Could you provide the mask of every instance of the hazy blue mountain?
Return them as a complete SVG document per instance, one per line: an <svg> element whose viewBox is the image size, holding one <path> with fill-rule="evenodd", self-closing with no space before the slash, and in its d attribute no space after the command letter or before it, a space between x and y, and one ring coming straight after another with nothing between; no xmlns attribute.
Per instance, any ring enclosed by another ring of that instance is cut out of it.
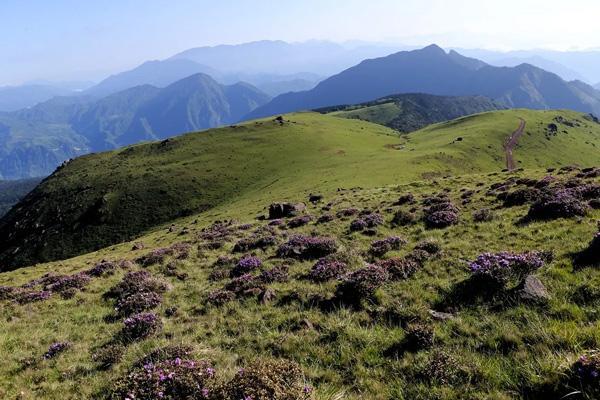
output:
<svg viewBox="0 0 600 400"><path fill-rule="evenodd" d="M461 96L482 95L509 107L519 107L537 109L550 109L565 108L585 112L600 112L600 96L590 87L580 82L576 84L566 82L558 76L528 64L523 64L513 68L507 67L494 67L473 59L462 56L456 52L447 53L438 46L432 45L420 50L399 52L382 58L366 60L355 66L325 80L309 91L281 95L249 114L247 118L262 117L294 111L312 109L341 104L351 104L369 101L392 94L409 93L425 93L446 96Z"/></svg>
<svg viewBox="0 0 600 400"><path fill-rule="evenodd" d="M599 83L595 85L594 84L595 89L600 90L600 83Z"/></svg>
<svg viewBox="0 0 600 400"><path fill-rule="evenodd" d="M557 62L551 61L539 56L531 56L529 57L510 57L489 61L489 65L513 67L523 64L530 64L555 74L567 81L580 80L582 81L586 79L579 73Z"/></svg>
<svg viewBox="0 0 600 400"><path fill-rule="evenodd" d="M0 87L0 111L8 112L30 107L42 102L46 101L56 96L68 95L73 93L71 90L47 85L35 84L29 85Z"/></svg>
<svg viewBox="0 0 600 400"><path fill-rule="evenodd" d="M90 97L57 97L32 108L11 113L0 113L0 179L15 179L48 175L65 160L91 152L102 151L146 140L155 140L177 135L189 131L206 129L235 122L254 109L270 100L270 96L248 84L221 85L206 74L195 74L161 89L150 85L134 87L97 100Z"/></svg>
<svg viewBox="0 0 600 400"><path fill-rule="evenodd" d="M32 178L30 179L12 181L0 181L0 217L4 215L15 204L38 185L42 178Z"/></svg>
<svg viewBox="0 0 600 400"><path fill-rule="evenodd" d="M579 79L591 83L600 81L600 50L578 51L564 51L542 50L539 49L502 52L478 49L455 49L462 54L480 59L495 66L499 60L514 59L529 60L533 58L532 64L562 76L566 80ZM566 70L574 72L576 76L562 75ZM555 64L551 65L547 64L542 65L540 61L542 59ZM558 65L562 66L556 70L555 69Z"/></svg>
<svg viewBox="0 0 600 400"><path fill-rule="evenodd" d="M84 94L100 97L109 95L130 88L143 85L150 85L158 87L165 87L179 80L197 73L204 73L212 75L216 75L219 73L211 68L186 59L171 59L173 60L155 61L148 61L131 70L110 76L95 86L85 91Z"/></svg>
<svg viewBox="0 0 600 400"><path fill-rule="evenodd" d="M286 75L302 72L309 72L324 76L329 76L353 65L366 58L379 57L401 49L401 46L393 46L373 44L343 45L331 42L314 40L300 43L289 43L282 41L260 41L235 45L223 45L208 47L201 47L190 49L175 55L171 59L187 59L206 65L224 73L230 72L263 73Z"/></svg>
<svg viewBox="0 0 600 400"><path fill-rule="evenodd" d="M292 92L297 92L309 90L316 86L317 82L303 79L294 79L287 81L274 81L265 83L258 86L260 90L264 92L273 97L277 96L281 94Z"/></svg>

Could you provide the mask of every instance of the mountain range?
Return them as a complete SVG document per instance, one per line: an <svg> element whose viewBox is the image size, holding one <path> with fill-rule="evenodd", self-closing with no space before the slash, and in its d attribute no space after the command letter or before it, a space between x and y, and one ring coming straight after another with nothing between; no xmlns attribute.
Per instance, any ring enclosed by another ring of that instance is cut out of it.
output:
<svg viewBox="0 0 600 400"><path fill-rule="evenodd" d="M494 67L476 59L465 57L454 51L447 53L435 44L420 50L399 52L382 58L366 60L357 65L323 81L310 91L280 95L264 106L259 108L248 115L249 119L293 111L313 109L341 104L351 104L364 102L392 94L401 93L424 93L447 96L483 95L505 106L536 109L571 109L584 112L600 113L600 93L592 87L581 82L566 82L558 76L528 64L522 64L515 67Z"/></svg>
<svg viewBox="0 0 600 400"><path fill-rule="evenodd" d="M220 85L206 74L195 74L161 89L150 85L139 86L119 92L98 100L92 97L58 97L29 109L11 113L0 113L0 137L4 140L0 144L0 178L11 179L48 175L65 160L87 153L106 150L141 141L162 139L185 132L205 129L235 122L258 106L267 102L270 97L248 84Z"/></svg>

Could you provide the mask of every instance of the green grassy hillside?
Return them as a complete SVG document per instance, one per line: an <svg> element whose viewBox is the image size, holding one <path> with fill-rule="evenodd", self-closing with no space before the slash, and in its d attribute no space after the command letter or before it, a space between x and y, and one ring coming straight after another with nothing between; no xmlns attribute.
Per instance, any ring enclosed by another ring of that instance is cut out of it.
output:
<svg viewBox="0 0 600 400"><path fill-rule="evenodd" d="M505 206L501 194L534 188L600 184L593 171L566 169L551 174L538 170L467 175L327 193L322 201L305 210L314 220L296 229L286 220L276 226L254 218L264 214L269 201L284 195L295 201L304 201L309 189L298 183L296 195L266 187L263 194L251 193L203 213L178 220L172 229L160 228L136 240L145 246L124 243L76 258L0 274L0 354L0 398L57 399L105 398L120 383L132 388L136 362L158 349L166 359L178 354L164 346L189 346L191 353L184 358L210 360L217 374L209 393L211 400L238 400L233 396L219 395L218 387L241 372L253 374L252 360L286 359L301 367L290 381L309 388L308 394L289 397L316 400L357 399L558 399L573 391L584 390L586 400L596 398L594 389L573 380L574 364L579 356L600 347L600 320L597 312L600 272L599 268L574 268L572 257L586 248L597 230L598 210L590 210L584 217L522 223L530 205ZM422 260L415 269L375 285L376 289L358 304L335 301L339 279L316 284L306 277L316 261L289 258L276 250L294 234L329 236L339 244L335 258L347 264L350 272L384 260ZM513 287L494 292L486 285L482 294L471 296L468 263L487 251L544 251L545 264L534 272L549 292L549 299L525 300ZM129 272L143 270L170 286L159 305L150 306L163 325L148 337L131 342L122 338L123 317L115 316L115 301L103 296ZM259 283L219 307L208 302L215 291L231 285L231 269L244 254L253 254L264 263L254 274L288 265L287 278L263 285ZM428 204L440 196L458 207L459 222L445 229L429 229L420 219ZM79 277L102 260L114 262L115 269L76 284L60 286L37 281L47 273ZM351 232L349 228L358 215L344 217L350 207L363 215L378 213L383 221L371 231ZM238 384L244 391L257 386L275 387L283 370L268 366L260 370L262 379ZM394 235L407 241L384 255L370 251L371 242ZM275 240L261 249L236 252L235 243L264 234ZM52 293L48 299L32 303L30 295L45 287ZM54 343L67 343L64 350L47 353ZM396 215L410 215L415 219L398 225ZM212 226L214 222L236 217L237 222ZM307 121L314 116L290 116ZM436 254L424 257L422 248L432 252ZM176 253L166 252L179 242ZM485 219L475 216L488 209ZM152 252L156 258L140 258Z"/></svg>
<svg viewBox="0 0 600 400"><path fill-rule="evenodd" d="M24 265L69 257L133 238L147 229L180 217L212 209L242 210L274 200L283 200L314 192L332 193L339 188L368 187L461 174L500 171L506 163L502 144L517 127L521 117L527 121L526 132L514 153L519 165L528 169L571 164L591 165L598 162L600 139L600 124L587 119L582 113L511 110L478 115L432 126L421 131L401 136L389 129L365 122L312 113L290 114L284 121L264 120L238 126L185 135L167 141L133 146L116 151L80 157L56 172L0 221L0 264L4 270ZM549 133L550 124L556 125L557 133Z"/></svg>
<svg viewBox="0 0 600 400"><path fill-rule="evenodd" d="M389 96L378 100L356 105L331 107L318 110L319 112L328 113L341 117L353 119L358 119L384 125L396 130L407 133L415 131L432 124L451 120L465 116L479 113L503 109L505 107L487 98L479 96L463 97L448 97L423 94L400 94L402 95Z"/></svg>

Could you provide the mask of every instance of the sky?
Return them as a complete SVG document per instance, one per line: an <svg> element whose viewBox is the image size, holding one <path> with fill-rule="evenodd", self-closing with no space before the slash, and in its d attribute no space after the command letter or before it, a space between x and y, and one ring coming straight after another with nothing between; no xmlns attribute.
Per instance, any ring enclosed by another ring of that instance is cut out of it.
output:
<svg viewBox="0 0 600 400"><path fill-rule="evenodd" d="M189 48L208 45L240 43L262 39L293 41L316 39L342 42L354 40L410 45L426 45L434 42L445 47L481 48L507 50L542 48L562 50L600 48L600 28L596 20L600 14L600 1L596 0L390 0L111 0L92 1L72 0L0 0L0 85L13 85L36 79L57 80L98 80L109 74L133 67L147 60L162 59Z"/></svg>

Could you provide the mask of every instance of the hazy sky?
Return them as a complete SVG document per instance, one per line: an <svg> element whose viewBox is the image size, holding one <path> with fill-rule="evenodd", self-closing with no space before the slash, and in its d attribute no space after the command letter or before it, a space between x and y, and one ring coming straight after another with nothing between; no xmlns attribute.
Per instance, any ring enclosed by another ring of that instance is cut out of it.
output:
<svg viewBox="0 0 600 400"><path fill-rule="evenodd" d="M480 47L495 49L528 49L532 48L577 49L600 48L600 0L346 0L125 0L0 0L0 84L15 84L32 79L98 79L109 73L132 67L146 60L164 58L190 47L268 39L299 41L310 39L383 41L412 45L419 45L435 42L443 46Z"/></svg>

